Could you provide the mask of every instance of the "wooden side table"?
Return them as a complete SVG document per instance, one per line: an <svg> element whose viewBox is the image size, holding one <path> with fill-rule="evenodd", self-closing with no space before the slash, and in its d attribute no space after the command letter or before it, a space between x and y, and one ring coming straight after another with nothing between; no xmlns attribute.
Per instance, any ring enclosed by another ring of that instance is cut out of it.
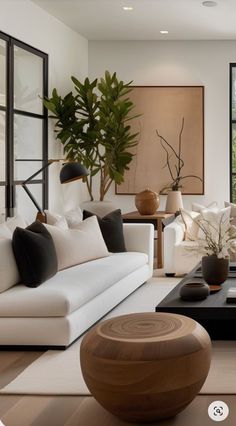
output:
<svg viewBox="0 0 236 426"><path fill-rule="evenodd" d="M157 231L157 268L163 268L163 252L162 247L163 243L162 234L164 224L163 221L167 219L173 220L174 220L175 216L174 214L163 212L165 211L157 211L155 214L151 215L142 215L137 211L133 211L135 212L130 212L122 215L122 216L124 223L127 222L152 223ZM168 221L169 224L169 220Z"/></svg>

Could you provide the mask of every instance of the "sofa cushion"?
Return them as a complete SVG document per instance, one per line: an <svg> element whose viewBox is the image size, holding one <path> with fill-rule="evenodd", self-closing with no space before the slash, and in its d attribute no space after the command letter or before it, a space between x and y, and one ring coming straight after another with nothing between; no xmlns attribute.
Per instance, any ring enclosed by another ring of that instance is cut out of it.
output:
<svg viewBox="0 0 236 426"><path fill-rule="evenodd" d="M12 235L17 226L18 227L25 228L30 224L20 215L18 213L17 215L13 217L7 218L7 221L5 223L6 225L9 229Z"/></svg>
<svg viewBox="0 0 236 426"><path fill-rule="evenodd" d="M83 218L82 210L78 207L75 208L65 212L64 214L68 224L69 228L75 228L82 222Z"/></svg>
<svg viewBox="0 0 236 426"><path fill-rule="evenodd" d="M59 272L53 277L35 289L28 288L21 284L18 285L1 294L0 301L0 316L13 317L41 317L64 316L72 312L127 276L141 267L148 264L148 255L137 252L127 252L123 253L112 254L107 257L89 262L69 268Z"/></svg>
<svg viewBox="0 0 236 426"><path fill-rule="evenodd" d="M58 269L60 270L95 259L104 257L109 255L109 254L102 236L96 217L94 216L80 223L77 229L70 229L66 230L45 224L52 237L55 245L58 261Z"/></svg>
<svg viewBox="0 0 236 426"><path fill-rule="evenodd" d="M231 209L230 207L226 207L222 209L209 209L201 210L200 216L199 220L200 220L205 229L212 237L217 238L219 226L223 226L225 230L229 227L230 223L230 213ZM206 239L206 233L201 229L200 229L198 234L198 238L202 239ZM216 231L214 229L215 227Z"/></svg>
<svg viewBox="0 0 236 426"><path fill-rule="evenodd" d="M198 243L193 241L182 241L181 243L176 245L175 247L174 258L174 270L176 275L179 276L185 274L193 269L201 259L203 255L199 253L198 248Z"/></svg>
<svg viewBox="0 0 236 426"><path fill-rule="evenodd" d="M29 287L36 287L52 276L57 273L58 265L55 247L51 235L42 223L36 221L25 229L18 227L15 230L13 234L12 244L14 253L19 270L22 282Z"/></svg>
<svg viewBox="0 0 236 426"><path fill-rule="evenodd" d="M20 277L18 269L14 255L12 245L12 240L6 238L4 239L0 239L0 293L10 288L16 284L20 281Z"/></svg>
<svg viewBox="0 0 236 426"><path fill-rule="evenodd" d="M196 212L200 213L202 209L203 210L207 209L209 210L213 210L218 208L218 205L216 201L214 201L212 202L207 205L206 206L198 203L192 203L192 210Z"/></svg>
<svg viewBox="0 0 236 426"><path fill-rule="evenodd" d="M109 213L102 218L96 215L102 234L108 250L115 253L122 252L126 251L124 239L123 228L123 223L122 219L121 210L117 209ZM83 213L83 218L85 219L94 215L94 213L84 210Z"/></svg>
<svg viewBox="0 0 236 426"><path fill-rule="evenodd" d="M46 221L47 224L56 226L62 229L68 229L68 226L67 221L65 217L55 212L50 211L45 209Z"/></svg>

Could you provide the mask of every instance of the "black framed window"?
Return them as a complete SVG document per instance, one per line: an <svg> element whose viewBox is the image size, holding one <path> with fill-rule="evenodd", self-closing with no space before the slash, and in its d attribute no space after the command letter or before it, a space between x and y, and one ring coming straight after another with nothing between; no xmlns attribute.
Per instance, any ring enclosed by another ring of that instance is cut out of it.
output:
<svg viewBox="0 0 236 426"><path fill-rule="evenodd" d="M5 221L5 216L13 216L16 212L31 217L36 213L36 209L21 186L22 182L39 169L48 161L48 126L47 111L43 106L41 98L48 95L48 55L18 40L0 32L0 218ZM47 169L28 186L42 208L47 208L48 200L48 182Z"/></svg>
<svg viewBox="0 0 236 426"><path fill-rule="evenodd" d="M230 66L230 200L236 204L236 63L231 63Z"/></svg>

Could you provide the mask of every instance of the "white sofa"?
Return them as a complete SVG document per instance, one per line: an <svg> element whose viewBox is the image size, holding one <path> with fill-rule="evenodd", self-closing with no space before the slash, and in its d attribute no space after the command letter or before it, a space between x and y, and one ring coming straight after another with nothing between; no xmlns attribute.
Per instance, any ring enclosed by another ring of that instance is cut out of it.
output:
<svg viewBox="0 0 236 426"><path fill-rule="evenodd" d="M60 271L50 279L36 288L28 288L22 284L18 284L0 294L0 346L19 346L66 347L70 344L108 312L151 277L153 272L153 243L154 233L153 226L149 224L124 224L124 235L127 252L112 254L107 257L85 263Z"/></svg>
<svg viewBox="0 0 236 426"><path fill-rule="evenodd" d="M185 230L184 226L179 217L174 221L168 225L164 228L164 273L168 276L174 275L179 276L186 274L192 270L200 261L202 256L195 251L189 250L188 246L191 246L195 243L191 241L185 241L184 238Z"/></svg>

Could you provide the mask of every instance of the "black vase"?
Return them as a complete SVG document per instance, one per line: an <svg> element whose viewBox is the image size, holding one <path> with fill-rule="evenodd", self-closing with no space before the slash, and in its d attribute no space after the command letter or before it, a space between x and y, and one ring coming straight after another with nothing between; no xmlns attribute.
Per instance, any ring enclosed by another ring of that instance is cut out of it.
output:
<svg viewBox="0 0 236 426"><path fill-rule="evenodd" d="M210 285L219 285L223 283L227 278L228 277L229 265L229 259L222 258L218 258L214 255L209 255L211 256L203 256L202 259L202 275L205 281Z"/></svg>

